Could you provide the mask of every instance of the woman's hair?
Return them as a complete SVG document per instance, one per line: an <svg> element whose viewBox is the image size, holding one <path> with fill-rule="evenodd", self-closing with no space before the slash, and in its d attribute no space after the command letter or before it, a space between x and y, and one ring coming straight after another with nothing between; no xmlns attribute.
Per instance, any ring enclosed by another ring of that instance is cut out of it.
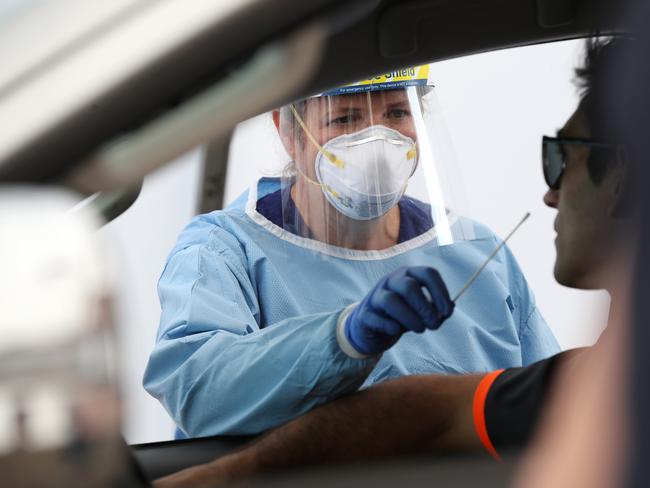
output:
<svg viewBox="0 0 650 488"><path fill-rule="evenodd" d="M285 133L290 132L294 134L294 140L298 141L299 144L302 144L304 140L304 133L300 128L291 109L292 104L300 117L304 118L306 112L307 100L304 99L284 106L279 109L280 119L280 131ZM296 170L295 161L289 160L282 170L282 176L291 177L295 176Z"/></svg>

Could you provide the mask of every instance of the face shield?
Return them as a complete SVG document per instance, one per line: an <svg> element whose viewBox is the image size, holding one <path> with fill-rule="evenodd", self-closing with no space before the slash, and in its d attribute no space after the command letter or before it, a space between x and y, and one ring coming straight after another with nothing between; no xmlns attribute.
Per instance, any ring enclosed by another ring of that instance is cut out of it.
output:
<svg viewBox="0 0 650 488"><path fill-rule="evenodd" d="M285 106L276 115L280 139L291 160L283 169L280 181L282 207L281 226L290 233L338 249L381 251L417 238L427 239L429 244L443 246L474 238L473 226L458 216L467 214L459 173L429 74L429 65L381 75Z"/></svg>

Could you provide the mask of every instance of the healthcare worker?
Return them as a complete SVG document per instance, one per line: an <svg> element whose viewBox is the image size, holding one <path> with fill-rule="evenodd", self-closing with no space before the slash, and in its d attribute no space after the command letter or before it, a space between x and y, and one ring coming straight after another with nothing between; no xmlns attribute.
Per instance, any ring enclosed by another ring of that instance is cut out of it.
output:
<svg viewBox="0 0 650 488"><path fill-rule="evenodd" d="M280 177L258 179L246 193L225 209L196 217L181 234L158 283L162 314L156 345L145 373L144 387L163 404L185 436L255 434L288 421L318 405L365 386L399 376L437 372L459 373L488 371L533 363L560 350L536 307L534 299L512 254L505 246L456 304L449 297L459 289L501 242L488 228L456 213L461 208L456 169L440 138L439 112L429 78L429 65L389 73L303 100L272 113L281 140L291 160Z"/></svg>

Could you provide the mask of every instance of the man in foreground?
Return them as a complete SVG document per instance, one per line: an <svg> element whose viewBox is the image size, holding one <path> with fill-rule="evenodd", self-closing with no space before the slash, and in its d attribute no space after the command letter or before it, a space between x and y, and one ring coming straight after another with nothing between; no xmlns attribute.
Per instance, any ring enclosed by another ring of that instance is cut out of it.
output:
<svg viewBox="0 0 650 488"><path fill-rule="evenodd" d="M539 416L557 372L564 373L571 363L590 353L587 349L566 352L524 368L513 368L480 375L407 377L388 382L322 406L268 434L244 450L159 480L157 487L206 486L221 481L236 479L267 471L314 464L366 461L413 453L486 450L498 458L500 453L523 446L533 434ZM634 240L631 236L629 193L625 184L626 164L624 147L610 138L601 102L603 93L613 93L605 73L610 59L620 52L621 41L589 42L585 66L576 71L584 94L577 109L555 138L543 138L544 175L549 188L544 198L546 204L558 211L555 222L557 257L553 273L560 284L582 289L606 288L612 296L612 311L622 303L612 278L631 273Z"/></svg>

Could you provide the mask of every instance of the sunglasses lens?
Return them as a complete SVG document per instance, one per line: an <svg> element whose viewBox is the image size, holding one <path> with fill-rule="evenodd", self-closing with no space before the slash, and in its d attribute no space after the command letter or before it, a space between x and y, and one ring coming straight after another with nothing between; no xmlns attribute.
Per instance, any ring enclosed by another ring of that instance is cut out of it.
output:
<svg viewBox="0 0 650 488"><path fill-rule="evenodd" d="M549 187L553 189L557 189L559 185L559 181L563 172L563 158L564 158L560 144L554 141L544 140L543 147L543 167L545 180Z"/></svg>

